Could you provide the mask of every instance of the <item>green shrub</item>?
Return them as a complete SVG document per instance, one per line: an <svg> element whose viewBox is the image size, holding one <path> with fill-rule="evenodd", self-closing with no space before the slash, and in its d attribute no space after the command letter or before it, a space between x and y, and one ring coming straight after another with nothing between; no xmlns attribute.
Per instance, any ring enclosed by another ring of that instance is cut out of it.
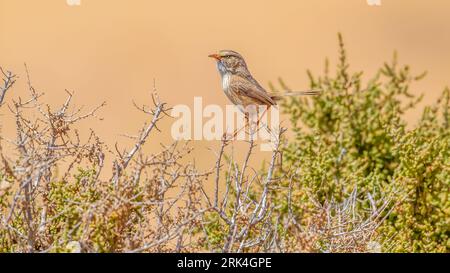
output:
<svg viewBox="0 0 450 273"><path fill-rule="evenodd" d="M84 143L74 124L88 117L95 116L96 108L87 114L79 114L80 110L68 111L72 97L71 93L59 109L42 108L39 93L29 84L32 99L14 103L12 108L16 121L16 140L12 142L15 153L5 154L0 143L0 252L329 252L450 252L450 199L450 134L449 125L450 89L445 89L437 103L424 109L422 116L416 124L407 124L403 114L407 111L417 111L422 96L416 97L409 92L410 85L424 77L424 73L414 77L408 66L399 66L396 55L391 63L384 64L367 84L363 84L362 72L350 73L342 39L339 35L340 55L335 75L331 75L327 60L323 76L317 77L308 72L311 88L323 90L318 97L291 99L282 105L291 120L295 137L286 140L283 128L276 137L269 167L256 170L249 163L256 145L251 137L248 149L239 151L246 159L242 162L234 160L232 140L224 136L216 160L207 171L199 171L189 156L193 150L187 143L181 147L176 142L155 153L146 153L141 149L168 108L153 95L154 107L149 110L144 106L138 110L150 115L150 121L140 130L134 146L129 151L111 150L92 132ZM105 156L113 156L109 171L104 165ZM282 89L290 89L280 79ZM205 191L212 185L213 192ZM65 169L63 162L70 163Z"/></svg>
<svg viewBox="0 0 450 273"><path fill-rule="evenodd" d="M296 136L290 140L284 154L284 165L297 168L295 203L303 204L298 213L302 215L305 205L311 202L308 192L313 192L315 197L321 202L328 200L343 200L356 186L362 199L369 195L373 198L385 195L395 196L399 203L381 227L390 246L387 251L410 252L450 252L450 201L449 197L450 181L450 141L449 118L450 90L446 88L436 105L425 108L421 118L417 124L407 124L403 114L407 111L416 111L422 96L417 97L410 93L410 85L424 77L425 72L415 77L408 66L399 66L396 55L391 63L385 63L371 80L364 87L362 72L350 73L346 53L341 35L339 35L340 53L335 75L331 75L328 61L326 61L324 76L315 77L309 70L310 88L322 90L321 95L312 99L304 98L292 98L283 104L284 111L289 115ZM281 79L280 84L283 89L290 90ZM362 207L370 208L370 199Z"/></svg>

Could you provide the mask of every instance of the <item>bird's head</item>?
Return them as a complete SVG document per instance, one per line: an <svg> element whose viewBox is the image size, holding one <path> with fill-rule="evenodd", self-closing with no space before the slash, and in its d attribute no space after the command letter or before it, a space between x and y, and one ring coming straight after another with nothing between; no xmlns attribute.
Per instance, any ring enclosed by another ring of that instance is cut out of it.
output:
<svg viewBox="0 0 450 273"><path fill-rule="evenodd" d="M238 53L234 51L230 50L222 50L217 53L209 55L209 57L214 58L217 62L218 70L222 76L227 73L236 74L242 73L243 74L249 74L244 58Z"/></svg>

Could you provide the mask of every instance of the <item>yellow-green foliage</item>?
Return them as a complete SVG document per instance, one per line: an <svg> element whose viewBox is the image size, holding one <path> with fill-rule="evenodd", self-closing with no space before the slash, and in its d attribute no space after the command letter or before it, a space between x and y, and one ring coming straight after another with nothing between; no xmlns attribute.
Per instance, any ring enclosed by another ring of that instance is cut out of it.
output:
<svg viewBox="0 0 450 273"><path fill-rule="evenodd" d="M422 78L425 74L414 76L408 66L400 66L395 55L392 62L384 64L370 81L363 87L362 72L350 73L346 53L340 35L340 56L335 75L330 74L327 60L324 75L317 78L308 72L311 88L322 90L322 94L312 99L291 99L283 104L284 109L290 116L296 136L289 143L284 154L284 164L299 168L300 175L296 178L297 193L295 203L301 204L310 201L305 192L314 192L318 200L322 202L333 199L340 200L357 187L362 198L366 197L368 193L376 196L389 194L395 196L399 203L381 228L387 239L392 237L390 251L407 252L450 252L450 201L449 197L450 181L450 132L449 121L450 91L446 88L435 106L426 107L420 120L407 125L403 114L407 111L418 111L418 103L422 97L416 97L409 92L411 84ZM281 87L288 87L280 80Z"/></svg>
<svg viewBox="0 0 450 273"><path fill-rule="evenodd" d="M124 241L122 236L134 228L135 221L131 216L140 217L138 210L143 207L140 205L121 204L115 206L116 194L124 198L131 196L138 202L143 198L136 192L141 188L137 185L126 187L117 192L110 183L104 183L96 180L96 173L92 170L85 170L80 168L77 175L74 176L74 181L70 183L65 182L55 182L50 185L51 190L48 198L49 210L48 214L53 221L49 229L51 234L49 236L53 242L54 251L58 251L67 252L67 245L71 242L83 241L83 236L88 238L89 247L95 250L95 252L114 252L123 247ZM91 209L93 213L86 213ZM89 230L88 234L82 234Z"/></svg>

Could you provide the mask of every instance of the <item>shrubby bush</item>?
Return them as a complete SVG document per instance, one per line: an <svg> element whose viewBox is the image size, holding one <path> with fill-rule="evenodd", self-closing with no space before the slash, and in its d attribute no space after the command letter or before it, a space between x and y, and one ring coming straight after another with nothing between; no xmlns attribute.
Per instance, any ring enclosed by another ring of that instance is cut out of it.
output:
<svg viewBox="0 0 450 273"><path fill-rule="evenodd" d="M367 84L363 84L362 72L351 73L340 35L340 56L336 71L332 76L327 60L324 75L317 77L308 72L311 88L323 91L318 97L286 100L282 106L289 116L295 136L287 139L282 127L278 132L272 131L275 149L268 164L260 170L249 165L257 143L250 139L242 163L235 160L230 136L225 135L216 151L217 161L207 170L199 170L189 157L192 151L188 143L174 143L150 154L144 153L142 147L150 141L160 119L167 115L168 108L154 95L154 107L135 106L150 118L133 139L135 143L129 150L106 146L95 133L79 134L75 124L87 118L95 118L97 112L104 104L87 112L71 107L72 93L68 92L67 100L54 110L41 102L42 94L34 89L27 71L30 97L11 101L8 108L16 123L16 139L6 139L0 133L0 252L193 252L198 251L221 252L449 252L449 234L450 139L449 122L450 91L446 89L436 104L425 108L420 121L407 127L404 112L417 110L421 97L410 95L409 86L425 75L413 76L408 66L399 66L396 58L383 66ZM1 70L5 82L0 88L0 107L5 107L6 95L11 92L16 78L12 73ZM281 89L290 89L280 79ZM5 145L15 153L5 153Z"/></svg>
<svg viewBox="0 0 450 273"><path fill-rule="evenodd" d="M410 94L410 86L424 77L425 73L414 75L409 66L399 65L396 54L391 62L384 64L373 77L364 85L362 77L363 71L351 73L342 38L339 34L340 55L335 73L330 72L328 60L326 61L324 74L316 77L308 70L311 88L323 90L322 95L312 99L294 98L285 102L283 106L291 121L295 135L285 150L283 159L285 165L298 169L299 175L295 178L296 184L295 204L310 204L310 191L321 203L330 199L341 200L357 187L361 198L367 199L361 204L362 208L371 209L370 199L384 195L396 196L397 205L380 228L389 244L388 251L409 252L450 252L450 147L449 113L450 95L449 88L445 89L435 105L425 107L421 119L408 125L403 115L407 111L418 111L418 104L423 97ZM280 86L285 89L289 89L281 79ZM301 215L305 209L300 207L297 212Z"/></svg>

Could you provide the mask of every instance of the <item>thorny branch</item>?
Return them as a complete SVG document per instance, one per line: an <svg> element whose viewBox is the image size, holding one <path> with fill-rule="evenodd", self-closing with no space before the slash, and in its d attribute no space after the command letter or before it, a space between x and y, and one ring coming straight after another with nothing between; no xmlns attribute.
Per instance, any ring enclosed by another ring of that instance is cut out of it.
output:
<svg viewBox="0 0 450 273"><path fill-rule="evenodd" d="M17 77L16 75L9 71L5 71L2 67L0 67L0 71L2 75L3 86L0 86L0 107L1 107L5 98L6 94L11 87L13 86L16 81Z"/></svg>
<svg viewBox="0 0 450 273"><path fill-rule="evenodd" d="M140 132L136 142L133 148L126 154L118 152L119 160L116 160L114 164L115 167L114 176L112 180L115 185L119 179L119 178L122 173L128 166L131 161L142 147L145 143L150 134L155 128L159 130L157 126L158 121L162 119L164 115L168 115L167 112L168 110L165 103L161 103L157 95L156 91L155 89L153 95L152 93L152 98L154 106L154 110L145 110L145 107L137 108L147 114L152 115L152 118L149 125L144 127ZM119 150L116 148L117 152Z"/></svg>
<svg viewBox="0 0 450 273"><path fill-rule="evenodd" d="M306 225L300 215L294 212L292 199L297 186L292 178L300 176L297 170L277 170L283 151L285 129L281 128L276 132L272 131L273 152L266 170L255 170L250 164L257 143L251 135L243 162L235 162L233 153L229 154L229 148L233 149L233 141L224 135L218 149L216 161L209 171L200 171L189 157L193 149L186 142L163 145L158 153L145 154L143 148L160 121L169 111L153 91L153 107L135 107L151 117L134 139L135 143L129 151L111 151L92 130L84 139L76 129L76 123L95 116L104 103L83 114L82 108L73 108L71 104L74 93L66 90L67 99L55 110L40 102L42 95L33 87L26 67L30 99L17 98L9 108L16 120L16 139L8 139L0 136L0 203L0 252L4 249L25 252L186 252L201 251L230 252L367 251L366 244L376 239L376 229L391 206L391 200L376 200L369 194L372 208L368 217L362 217L355 209L358 202L356 189L344 203L331 202L317 206L313 223ZM100 178L108 154L114 154L115 158L111 168L112 178L105 181ZM1 71L5 77L1 99L15 81L15 75ZM3 142L11 146L15 154L4 152Z"/></svg>

